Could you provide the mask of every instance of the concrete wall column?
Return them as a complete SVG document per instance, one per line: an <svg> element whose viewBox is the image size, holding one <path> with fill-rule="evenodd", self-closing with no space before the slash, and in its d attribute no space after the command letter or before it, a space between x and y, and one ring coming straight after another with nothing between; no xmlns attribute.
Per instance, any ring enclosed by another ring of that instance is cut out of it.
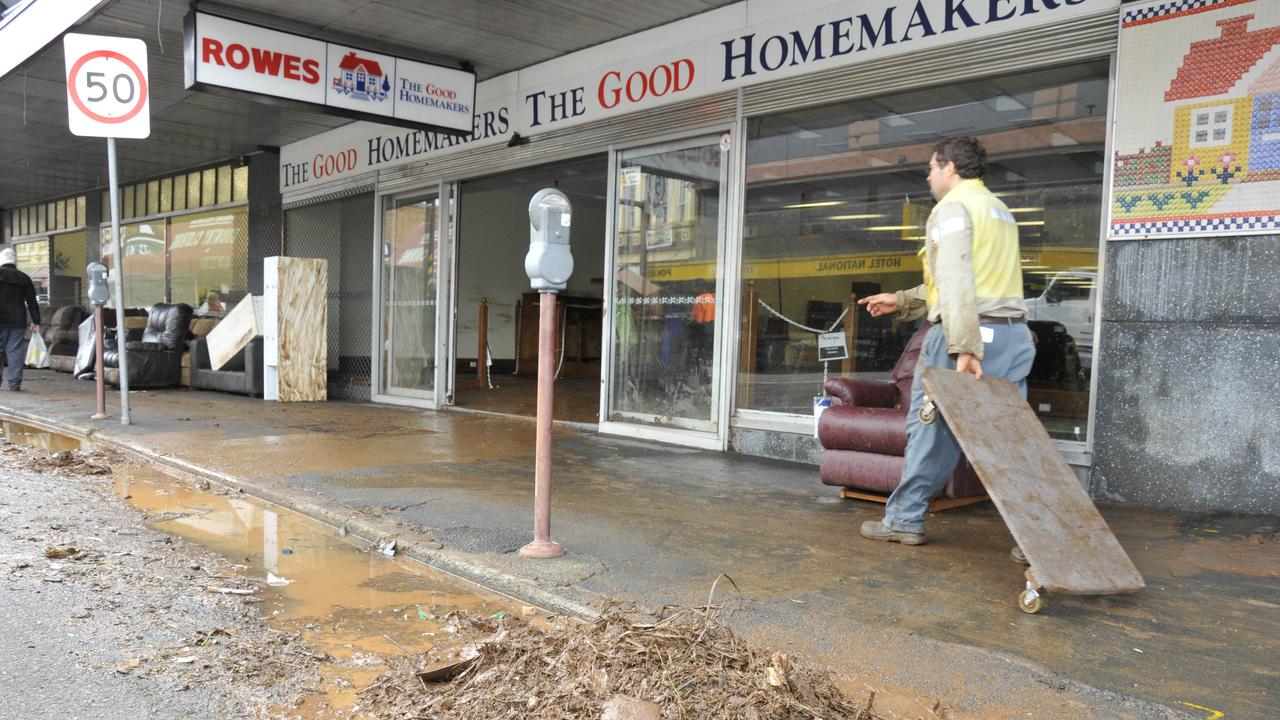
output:
<svg viewBox="0 0 1280 720"><path fill-rule="evenodd" d="M1095 496L1188 510L1280 514L1280 415L1274 398L1280 397L1280 270L1280 246L1275 237L1224 237L1220 238L1110 241L1106 243L1106 274L1091 489Z"/></svg>
<svg viewBox="0 0 1280 720"><path fill-rule="evenodd" d="M247 285L250 294L260 295L263 291L263 267L262 262L264 258L283 254L284 215L279 187L279 166L280 160L278 151L263 151L249 155L248 234L248 254Z"/></svg>

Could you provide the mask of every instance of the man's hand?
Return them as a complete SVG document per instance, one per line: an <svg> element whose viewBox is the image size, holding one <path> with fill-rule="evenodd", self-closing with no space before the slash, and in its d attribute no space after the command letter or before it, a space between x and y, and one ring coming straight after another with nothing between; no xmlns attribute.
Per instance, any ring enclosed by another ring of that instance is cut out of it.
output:
<svg viewBox="0 0 1280 720"><path fill-rule="evenodd" d="M969 373L974 375L977 380L982 380L983 374L980 360L975 355L964 353L957 356L957 364L956 371L963 373Z"/></svg>
<svg viewBox="0 0 1280 720"><path fill-rule="evenodd" d="M32 332L36 334L40 334L41 326L37 323L33 323L31 326Z"/></svg>
<svg viewBox="0 0 1280 720"><path fill-rule="evenodd" d="M857 301L859 305L865 305L870 315L874 317L878 317L897 312L898 308L898 303L896 293L880 293L865 297Z"/></svg>

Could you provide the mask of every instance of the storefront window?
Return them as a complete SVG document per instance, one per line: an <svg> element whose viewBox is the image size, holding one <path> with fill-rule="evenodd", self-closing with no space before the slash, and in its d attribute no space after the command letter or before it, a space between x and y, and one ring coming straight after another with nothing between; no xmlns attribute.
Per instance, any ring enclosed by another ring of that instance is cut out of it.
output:
<svg viewBox="0 0 1280 720"><path fill-rule="evenodd" d="M163 221L146 223L133 223L121 225L121 236L123 240L124 270L124 308L146 307L166 301L166 227ZM103 264L110 268L114 267L113 237L111 227L103 227L101 235ZM111 306L115 307L114 287Z"/></svg>
<svg viewBox="0 0 1280 720"><path fill-rule="evenodd" d="M29 275L35 287L38 303L49 304L50 271L49 260L49 240L39 240L19 243L15 247L17 269Z"/></svg>
<svg viewBox="0 0 1280 720"><path fill-rule="evenodd" d="M889 317L872 319L852 303L861 296L911 287L922 282L919 256L926 220L933 205L925 179L932 146L946 136L977 135L988 149L990 165L986 181L1018 218L1030 326L1038 338L1037 357L1029 381L1029 402L1055 438L1085 440L1094 330L1108 79L1108 63L1097 62L839 104L749 121L746 212L744 217L741 355L738 389L739 408L794 414L810 414L814 396L821 395L824 365L818 358L817 330L844 333L849 358L826 363L826 373L885 380L916 327Z"/></svg>
<svg viewBox="0 0 1280 720"><path fill-rule="evenodd" d="M191 304L197 315L221 316L225 314L247 293L248 221L245 207L227 210L179 216L170 220L169 266L170 267L170 302Z"/></svg>
<svg viewBox="0 0 1280 720"><path fill-rule="evenodd" d="M61 234L53 236L51 275L50 280L50 305L57 307L76 304L83 304L87 301L86 270L87 261L86 232L81 231Z"/></svg>

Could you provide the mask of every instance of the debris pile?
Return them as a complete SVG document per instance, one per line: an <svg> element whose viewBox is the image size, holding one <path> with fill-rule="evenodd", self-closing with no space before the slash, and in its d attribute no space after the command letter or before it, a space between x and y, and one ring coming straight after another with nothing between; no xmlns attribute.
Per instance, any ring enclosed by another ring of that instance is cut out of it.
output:
<svg viewBox="0 0 1280 720"><path fill-rule="evenodd" d="M446 617L446 629L457 634L460 646L434 648L426 654L402 659L361 693L361 711L387 719L432 718L463 720L543 717L547 718L690 719L735 718L759 720L876 720L869 710L845 697L828 673L807 666L797 659L749 645L721 620L721 607L705 606L664 613L652 621L613 608L590 624L556 618L547 628L510 615L483 619L456 612Z"/></svg>

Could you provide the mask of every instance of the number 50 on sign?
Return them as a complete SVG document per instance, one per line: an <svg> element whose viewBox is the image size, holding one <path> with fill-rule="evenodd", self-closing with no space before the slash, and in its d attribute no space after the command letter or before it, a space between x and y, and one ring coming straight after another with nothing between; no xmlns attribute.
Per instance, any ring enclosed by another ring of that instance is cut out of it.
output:
<svg viewBox="0 0 1280 720"><path fill-rule="evenodd" d="M64 38L69 129L74 135L95 137L146 138L150 133L146 46L142 40L136 39L76 34L66 34Z"/></svg>

